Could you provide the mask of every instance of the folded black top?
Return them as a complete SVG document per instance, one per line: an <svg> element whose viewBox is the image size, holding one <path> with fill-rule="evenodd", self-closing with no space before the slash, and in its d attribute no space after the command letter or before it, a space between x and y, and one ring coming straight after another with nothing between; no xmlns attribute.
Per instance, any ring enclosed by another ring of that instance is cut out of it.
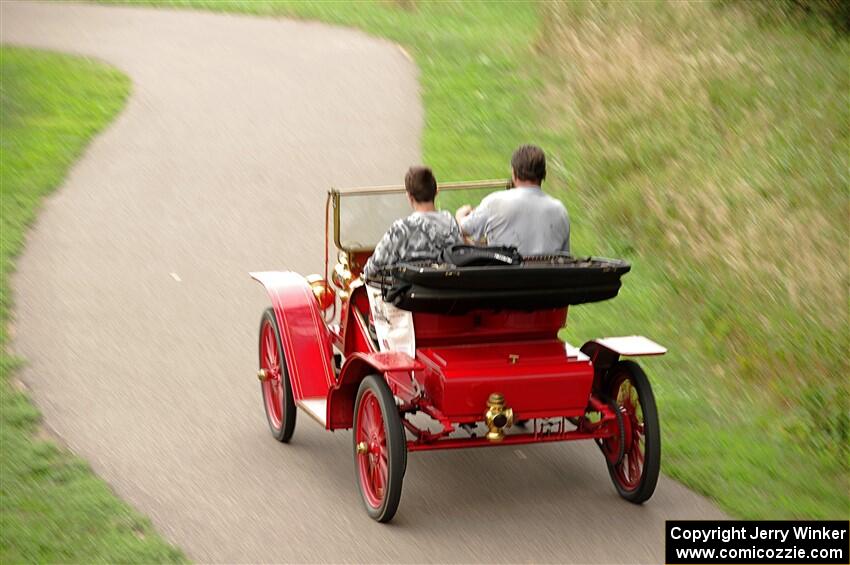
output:
<svg viewBox="0 0 850 565"><path fill-rule="evenodd" d="M621 277L630 270L630 265L623 260L589 257L579 258L564 254L519 257L504 248L455 253L473 266L460 266L447 262L447 254L434 261L420 261L400 264L383 270L367 284L380 287L385 300L404 310L449 314L462 314L474 309L515 310L531 310L561 307L610 299L616 296L621 285ZM470 254L477 254L474 261L468 261Z"/></svg>

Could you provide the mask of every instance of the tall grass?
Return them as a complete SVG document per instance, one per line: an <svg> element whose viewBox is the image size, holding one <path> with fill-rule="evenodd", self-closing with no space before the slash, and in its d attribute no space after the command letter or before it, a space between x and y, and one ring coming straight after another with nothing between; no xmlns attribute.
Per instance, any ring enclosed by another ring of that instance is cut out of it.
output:
<svg viewBox="0 0 850 565"><path fill-rule="evenodd" d="M577 317L581 333L641 331L670 345L673 353L657 374L668 445L666 471L725 502L729 488L740 492L740 500L729 500L730 509L743 516L846 516L850 437L848 301L848 91L848 38L824 27L748 11L746 4L662 3L554 4L546 4L541 47L548 79L540 100L550 109L552 136L571 142L574 158L556 180L572 210L581 210L576 247L589 251L632 257L637 265L621 301ZM634 293L627 289L639 277L644 279ZM744 496L760 498L756 505Z"/></svg>

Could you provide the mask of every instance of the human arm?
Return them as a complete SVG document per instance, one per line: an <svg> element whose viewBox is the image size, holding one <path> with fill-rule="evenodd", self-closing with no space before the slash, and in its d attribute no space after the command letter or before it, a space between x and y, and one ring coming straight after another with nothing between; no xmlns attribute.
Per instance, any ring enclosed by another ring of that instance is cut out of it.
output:
<svg viewBox="0 0 850 565"><path fill-rule="evenodd" d="M400 257L400 241L402 233L399 222L395 222L385 234L376 246L371 256L364 267L363 272L366 277L372 276L385 267L397 263Z"/></svg>
<svg viewBox="0 0 850 565"><path fill-rule="evenodd" d="M458 223L459 223L467 216L473 211L473 207L469 203L458 208L456 212L455 217Z"/></svg>
<svg viewBox="0 0 850 565"><path fill-rule="evenodd" d="M473 243L478 243L486 240L486 228L490 215L488 200L486 197L477 208L473 209L467 205L458 210L458 222L463 236ZM469 210L462 216L459 214L466 208Z"/></svg>

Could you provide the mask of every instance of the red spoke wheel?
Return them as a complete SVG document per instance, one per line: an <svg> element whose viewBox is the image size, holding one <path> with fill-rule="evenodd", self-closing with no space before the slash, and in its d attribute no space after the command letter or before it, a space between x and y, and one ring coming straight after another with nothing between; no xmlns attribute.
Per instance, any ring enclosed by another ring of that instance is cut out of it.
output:
<svg viewBox="0 0 850 565"><path fill-rule="evenodd" d="M652 496L656 487L660 468L660 432L656 404L648 378L638 364L632 361L620 361L609 369L607 391L610 399L623 417L618 419L621 427L617 438L603 440L603 452L620 451L623 456L614 458L610 457L606 459L610 476L619 494L628 501L638 504L645 502ZM619 442L623 445L612 445Z"/></svg>
<svg viewBox="0 0 850 565"><path fill-rule="evenodd" d="M265 375L261 382L261 387L267 419L272 434L278 441L287 442L291 439L295 428L296 418L296 411L292 391L280 338L280 333L273 310L269 308L264 312L261 320L259 336L259 363L261 371Z"/></svg>
<svg viewBox="0 0 850 565"><path fill-rule="evenodd" d="M355 466L360 492L368 513L372 518L380 522L388 522L395 515L400 501L406 456L406 442L399 414L392 394L386 382L380 376L370 375L361 382L354 407L354 434Z"/></svg>

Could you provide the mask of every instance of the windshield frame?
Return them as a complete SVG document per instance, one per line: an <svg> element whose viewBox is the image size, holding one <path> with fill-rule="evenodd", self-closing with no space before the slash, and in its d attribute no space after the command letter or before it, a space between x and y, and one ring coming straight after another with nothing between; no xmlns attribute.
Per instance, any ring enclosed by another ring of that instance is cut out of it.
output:
<svg viewBox="0 0 850 565"><path fill-rule="evenodd" d="M406 193L404 185L385 185L387 186L355 187L341 189L331 188L328 192L328 202L333 208L333 218L326 218L326 233L331 228L327 224L328 220L333 222L333 240L338 250L348 253L365 253L372 252L374 248L356 248L343 246L340 237L340 223L341 201L346 195L373 195ZM494 180L468 181L444 183L438 183L438 191L448 191L478 189L491 189L495 190L511 188L512 184L511 179L498 179Z"/></svg>

